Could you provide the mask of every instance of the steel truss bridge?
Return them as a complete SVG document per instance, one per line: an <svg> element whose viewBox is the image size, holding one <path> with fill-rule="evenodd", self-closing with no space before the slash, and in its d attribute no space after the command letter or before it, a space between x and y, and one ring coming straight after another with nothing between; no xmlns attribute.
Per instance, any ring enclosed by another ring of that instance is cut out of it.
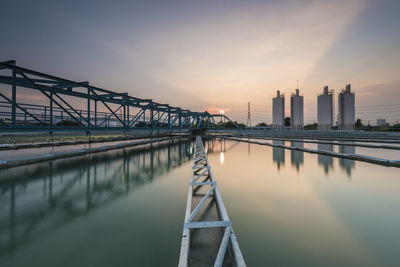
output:
<svg viewBox="0 0 400 267"><path fill-rule="evenodd" d="M195 112L166 104L161 104L149 99L143 99L130 96L126 93L119 93L93 86L86 82L78 82L57 77L18 66L14 60L4 62L0 62L0 84L10 85L9 90L1 88L0 93L0 129L16 130L20 129L43 130L51 130L83 129L87 131L104 130L124 130L145 128L150 129L194 129L217 128L222 126L219 122L232 121L224 114L211 114L207 112ZM17 88L30 89L36 92L49 105L37 105L20 102L21 98L17 92Z"/></svg>

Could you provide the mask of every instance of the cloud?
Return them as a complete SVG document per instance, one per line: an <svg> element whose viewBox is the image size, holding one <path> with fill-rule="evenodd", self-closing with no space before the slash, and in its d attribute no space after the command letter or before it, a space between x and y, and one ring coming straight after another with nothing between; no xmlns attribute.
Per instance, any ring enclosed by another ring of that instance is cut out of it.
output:
<svg viewBox="0 0 400 267"><path fill-rule="evenodd" d="M25 93L23 94L17 93L16 96L17 99L21 99L19 100L26 103L31 103L32 101L36 102L40 102L44 101L48 99L47 97L43 95L33 94L29 94Z"/></svg>
<svg viewBox="0 0 400 267"><path fill-rule="evenodd" d="M206 107L205 110L210 113L212 114L219 113L217 114L221 113L222 110L224 112L222 113L228 112L232 109L230 108L226 108L218 107L212 106L214 107Z"/></svg>
<svg viewBox="0 0 400 267"><path fill-rule="evenodd" d="M269 117L272 99L277 89L286 94L292 93L298 79L307 106L312 103L316 107L316 95L322 88L321 76L317 77L310 75L317 67L326 70L326 66L317 65L320 60L360 14L368 1L364 0L324 1L310 0L284 0L280 1L204 1L193 3L169 3L164 5L122 6L102 7L96 6L94 11L101 11L111 16L103 19L103 16L87 17L86 12L75 14L76 18L69 23L60 25L64 34L50 50L40 45L36 45L37 52L28 56L38 55L41 59L31 60L56 74L75 80L85 79L97 86L143 98L151 98L155 101L198 111L202 111L210 107L227 107L231 109L227 113L247 117L247 101L251 102L253 114ZM74 43L63 42L65 38L80 40ZM393 68L393 75L397 74L397 69ZM37 27L30 30L34 34ZM21 54L26 61L27 55ZM82 27L75 29L79 23ZM87 8L93 8L90 4Z"/></svg>
<svg viewBox="0 0 400 267"><path fill-rule="evenodd" d="M132 54L131 58L138 62L145 62L142 66L149 78L164 86L188 93L211 104L237 103L239 101L271 97L276 89L281 88L292 91L297 79L301 81L307 77L308 73L363 8L365 1L343 1L339 3L335 1L292 1L273 9L268 7L271 3L254 5L244 9L227 8L229 11L220 11L219 16L205 17L195 17L183 25L175 25L170 31L156 32L146 43L124 44L124 49Z"/></svg>

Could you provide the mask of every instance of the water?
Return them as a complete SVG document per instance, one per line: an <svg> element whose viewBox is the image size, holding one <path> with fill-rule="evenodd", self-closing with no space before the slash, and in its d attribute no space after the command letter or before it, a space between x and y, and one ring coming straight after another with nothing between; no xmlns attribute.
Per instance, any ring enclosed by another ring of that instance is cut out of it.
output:
<svg viewBox="0 0 400 267"><path fill-rule="evenodd" d="M146 151L134 149L114 151L101 155L93 154L90 161L85 157L71 159L1 171L0 202L0 266L174 266L178 261L187 190L187 179L191 166L191 142L175 144L163 144L161 148L141 147Z"/></svg>
<svg viewBox="0 0 400 267"><path fill-rule="evenodd" d="M116 142L100 142L98 143L84 144L72 145L68 145L48 147L29 148L23 149L0 150L0 160L8 160L17 158L21 158L29 156L37 156L46 154L51 153L63 152L72 151L80 149L93 148L111 145L116 144ZM136 141L134 140L124 140L122 141L118 141L118 143L128 143ZM149 140L147 139L140 139L143 140Z"/></svg>
<svg viewBox="0 0 400 267"><path fill-rule="evenodd" d="M283 145L290 146L295 146L299 147L312 149L317 150L323 150L333 152L344 153L357 154L367 156L374 157L391 160L400 160L400 150L381 148L375 148L361 147L350 145L327 144L319 143L320 144L314 143L310 143L298 141L291 141L271 140L253 139L249 139L249 140L263 143ZM359 144L356 142L343 142L341 143L354 144Z"/></svg>
<svg viewBox="0 0 400 267"><path fill-rule="evenodd" d="M236 234L245 259L248 266L400 266L400 256L398 252L400 245L400 173L398 168L388 167L319 155L243 143L228 142L222 143L217 142L209 149L214 151L209 157Z"/></svg>
<svg viewBox="0 0 400 267"><path fill-rule="evenodd" d="M164 144L114 151L107 153L69 159L0 171L0 266L176 266L178 261L192 157L191 142ZM399 169L320 155L231 141L219 142L214 140L207 143L210 162L244 257L248 266L400 266L400 193Z"/></svg>

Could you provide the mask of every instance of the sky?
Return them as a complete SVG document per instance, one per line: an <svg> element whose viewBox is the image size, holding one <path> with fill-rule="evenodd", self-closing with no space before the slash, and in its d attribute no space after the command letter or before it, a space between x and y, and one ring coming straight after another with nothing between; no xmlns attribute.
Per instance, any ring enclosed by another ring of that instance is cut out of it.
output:
<svg viewBox="0 0 400 267"><path fill-rule="evenodd" d="M287 96L294 92L298 80L300 92L304 96L305 110L305 123L316 121L317 96L325 85L338 92L349 82L356 95L356 117L375 124L378 117L393 122L400 118L400 15L400 0L359 0L315 1L311 0L241 1L208 0L198 1L26 1L14 0L2 2L0 21L1 36L0 43L0 61L16 59L17 65L77 81L87 81L96 86L119 92L127 92L131 95L198 111L218 113L222 110L232 119L245 122L247 117L247 102L251 104L252 123L271 122L272 99L278 89ZM33 92L18 96L28 101L40 102L41 98ZM286 97L286 114L289 115L289 97ZM0 91L6 91L10 88L0 85Z"/></svg>

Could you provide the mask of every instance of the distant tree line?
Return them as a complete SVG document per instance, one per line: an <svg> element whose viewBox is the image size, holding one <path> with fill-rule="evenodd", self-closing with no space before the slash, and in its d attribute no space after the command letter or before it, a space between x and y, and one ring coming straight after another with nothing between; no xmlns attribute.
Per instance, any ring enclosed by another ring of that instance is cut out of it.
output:
<svg viewBox="0 0 400 267"><path fill-rule="evenodd" d="M363 124L361 119L357 119L355 124L355 128L356 130L371 131L389 131L400 132L400 125L398 122L392 125L390 125L387 123L383 125L377 126L371 126L369 123L366 125Z"/></svg>
<svg viewBox="0 0 400 267"><path fill-rule="evenodd" d="M398 123L392 125L386 124L381 126L377 126L365 125L363 124L361 119L357 119L355 123L355 129L357 130L370 131L391 131L400 132L400 124ZM230 121L226 121L228 122L219 122L214 126L229 128L236 128L235 124L239 126L239 127L243 129L247 127L244 123L235 121L234 122ZM305 130L318 130L317 123L312 123L310 124L305 124L304 127ZM256 123L256 127L264 127L271 126L273 125L266 123L268 122L261 122L257 124ZM290 117L285 117L285 126L290 126ZM337 126L335 126L331 129L336 130Z"/></svg>

